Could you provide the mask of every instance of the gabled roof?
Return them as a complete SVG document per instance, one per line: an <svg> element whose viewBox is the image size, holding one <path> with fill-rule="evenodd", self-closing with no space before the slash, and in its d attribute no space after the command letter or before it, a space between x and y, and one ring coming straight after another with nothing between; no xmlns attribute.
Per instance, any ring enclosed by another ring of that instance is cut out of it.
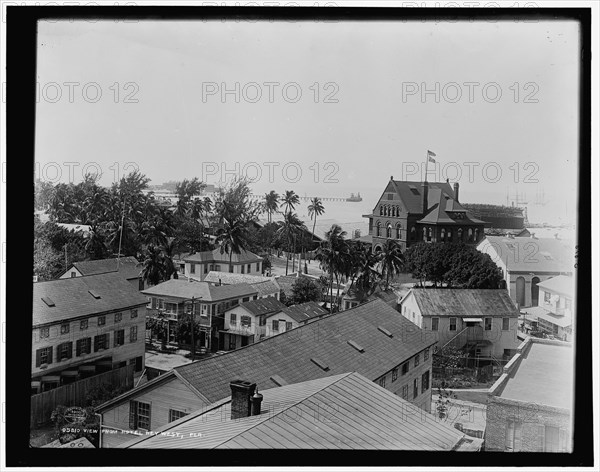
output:
<svg viewBox="0 0 600 472"><path fill-rule="evenodd" d="M316 317L325 315L329 313L328 310L323 309L317 302L311 301L301 304L299 304L284 308L283 310L286 314L297 322L302 323Z"/></svg>
<svg viewBox="0 0 600 472"><path fill-rule="evenodd" d="M218 247L211 251L205 251L193 254L184 258L185 262L219 262L229 264L230 258L228 252L221 253L220 247ZM231 256L231 264L248 263L254 263L263 261L263 258L249 251L243 250L239 254L233 253Z"/></svg>
<svg viewBox="0 0 600 472"><path fill-rule="evenodd" d="M33 326L54 323L69 319L139 306L147 304L147 299L118 272L110 272L102 274L53 280L33 284Z"/></svg>
<svg viewBox="0 0 600 472"><path fill-rule="evenodd" d="M428 203L429 211L422 219L417 222L422 223L440 224L451 225L458 225L462 226L472 224L484 224L484 222L476 218L471 214L455 200L439 188L429 189L428 196ZM464 212L466 217L459 219L454 219L451 215L457 212Z"/></svg>
<svg viewBox="0 0 600 472"><path fill-rule="evenodd" d="M424 213L422 202L423 182L390 180L391 188L395 190L409 213ZM428 186L428 204L429 208L433 207L432 198L432 192L437 191L449 196L454 199L454 192L450 184L446 182L427 182Z"/></svg>
<svg viewBox="0 0 600 472"><path fill-rule="evenodd" d="M274 278L272 279L268 279L262 282L249 284L258 292L258 297L265 297L271 295L280 293L281 287Z"/></svg>
<svg viewBox="0 0 600 472"><path fill-rule="evenodd" d="M131 255L126 257L102 259L101 260L79 261L72 264L83 276L94 275L109 272L117 271L123 275L126 279L138 278L142 269L137 259Z"/></svg>
<svg viewBox="0 0 600 472"><path fill-rule="evenodd" d="M482 439L469 438L449 424L440 422L436 417L381 387L358 373L344 373L323 378L259 391L263 396L260 415L231 420L231 399L219 402L162 427L156 435L145 435L119 446L127 448L162 449L203 449L224 448L247 449L347 449L448 451L452 450L479 449Z"/></svg>
<svg viewBox="0 0 600 472"><path fill-rule="evenodd" d="M206 301L212 302L216 301L255 295L257 294L257 290L245 283L234 285L226 285L216 286L206 282L194 281L188 281L176 279L171 279L150 288L146 289L141 292L146 295L158 297L166 297L182 299L201 298Z"/></svg>
<svg viewBox="0 0 600 472"><path fill-rule="evenodd" d="M489 254L497 264L501 258L502 263L506 265L509 271L519 272L538 273L542 272L573 273L575 261L573 241L551 238L539 238L517 237L512 238L500 236L487 236L478 246L481 251Z"/></svg>
<svg viewBox="0 0 600 472"><path fill-rule="evenodd" d="M538 287L540 287L546 290L558 293L572 298L574 294L575 289L574 280L572 276L559 275L546 280L542 282L538 283Z"/></svg>
<svg viewBox="0 0 600 472"><path fill-rule="evenodd" d="M413 288L405 298L405 301L412 293L423 316L466 316L473 317L496 316L517 316L519 312L506 290L498 289L457 289Z"/></svg>
<svg viewBox="0 0 600 472"><path fill-rule="evenodd" d="M217 284L219 283L227 285L231 285L243 283L253 284L270 280L270 278L259 275L244 274L219 271L209 271L203 281Z"/></svg>
<svg viewBox="0 0 600 472"><path fill-rule="evenodd" d="M238 306L244 309L250 313L256 316L279 313L283 310L286 306L275 298L270 296L269 298L263 298L242 303Z"/></svg>
<svg viewBox="0 0 600 472"><path fill-rule="evenodd" d="M354 370L374 380L396 367L419 352L435 343L435 337L430 333L421 330L382 301L375 300L355 308L323 317L294 329L218 356L197 361L174 369L210 401L216 401L229 395L229 381L235 378L248 378L257 383L261 390L275 385L271 377L277 375L289 383L299 382ZM352 341L364 347L364 352L359 352L347 342ZM379 326L393 333L391 338L379 329ZM321 368L318 364L324 365L326 369Z"/></svg>

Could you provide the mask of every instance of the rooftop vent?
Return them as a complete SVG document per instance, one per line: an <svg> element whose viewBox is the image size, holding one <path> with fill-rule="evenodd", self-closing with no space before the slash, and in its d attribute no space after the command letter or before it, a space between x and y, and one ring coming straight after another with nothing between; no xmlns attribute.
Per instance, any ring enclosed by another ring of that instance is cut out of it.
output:
<svg viewBox="0 0 600 472"><path fill-rule="evenodd" d="M96 299L100 299L102 297L95 292L91 290L88 290L88 293L90 293L90 295Z"/></svg>
<svg viewBox="0 0 600 472"><path fill-rule="evenodd" d="M409 187L411 191L414 195L420 195L419 191L418 190L415 186L411 185L409 185Z"/></svg>
<svg viewBox="0 0 600 472"><path fill-rule="evenodd" d="M387 336L391 338L393 337L393 334L388 330L380 326L378 326L378 330Z"/></svg>
<svg viewBox="0 0 600 472"><path fill-rule="evenodd" d="M283 386L288 384L285 380L278 375L274 375L270 377L270 380L278 386Z"/></svg>
<svg viewBox="0 0 600 472"><path fill-rule="evenodd" d="M55 307L55 303L48 297L43 297L41 298L48 307Z"/></svg>
<svg viewBox="0 0 600 472"><path fill-rule="evenodd" d="M325 371L328 371L329 369L328 365L326 364L322 361L316 358L311 358L310 361L312 362L320 368Z"/></svg>
<svg viewBox="0 0 600 472"><path fill-rule="evenodd" d="M348 340L347 343L351 346L358 351L362 353L365 351L364 348L359 345L353 341L352 340Z"/></svg>

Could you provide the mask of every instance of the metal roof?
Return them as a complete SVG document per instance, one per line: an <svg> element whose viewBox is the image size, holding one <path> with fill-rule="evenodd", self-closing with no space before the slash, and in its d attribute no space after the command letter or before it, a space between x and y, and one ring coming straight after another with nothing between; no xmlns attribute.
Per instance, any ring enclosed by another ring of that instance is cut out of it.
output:
<svg viewBox="0 0 600 472"><path fill-rule="evenodd" d="M142 269L141 265L135 257L131 256L126 257L95 260L74 262L72 265L83 275L94 275L102 273L117 271L123 275L126 279L138 278Z"/></svg>
<svg viewBox="0 0 600 472"><path fill-rule="evenodd" d="M219 262L229 264L230 256L227 252L221 253L221 248L219 247L211 251L205 251L189 255L183 259L187 262ZM231 254L231 260L232 264L261 262L264 259L249 251L243 250L238 254L234 253Z"/></svg>
<svg viewBox="0 0 600 472"><path fill-rule="evenodd" d="M248 284L244 283L233 285L226 285L216 286L207 282L195 281L188 281L176 279L169 280L142 291L143 295L158 296L183 299L200 298L205 301L216 301L253 295L257 294L257 290Z"/></svg>
<svg viewBox="0 0 600 472"><path fill-rule="evenodd" d="M59 322L65 320L135 307L147 304L147 298L139 292L119 272L110 272L102 274L52 280L33 284L33 326ZM44 299L51 302L50 306ZM92 295L90 291L96 295Z"/></svg>
<svg viewBox="0 0 600 472"><path fill-rule="evenodd" d="M452 450L474 450L473 443L464 439L472 439L480 446L482 441L467 437L449 424L441 422L433 415L404 400L357 373L345 373L319 379L260 391L264 398L260 415L231 420L231 402L215 404L163 427L153 435L139 437L120 446L126 448L163 449L197 449L220 448L251 449L349 449L447 451Z"/></svg>

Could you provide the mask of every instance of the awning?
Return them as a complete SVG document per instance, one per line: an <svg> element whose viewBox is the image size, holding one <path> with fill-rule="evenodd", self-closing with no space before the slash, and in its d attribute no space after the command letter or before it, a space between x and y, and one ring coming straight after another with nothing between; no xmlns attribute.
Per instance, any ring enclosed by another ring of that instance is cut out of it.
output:
<svg viewBox="0 0 600 472"><path fill-rule="evenodd" d="M79 372L74 370L67 370L61 372L61 376L65 376L70 377L68 376L75 377L79 375Z"/></svg>
<svg viewBox="0 0 600 472"><path fill-rule="evenodd" d="M230 330L222 329L224 330L219 330L220 333L224 333L228 334L244 336L254 336L254 333L249 332L244 330L238 330L228 329Z"/></svg>
<svg viewBox="0 0 600 472"><path fill-rule="evenodd" d="M465 322L483 322L483 319L481 318L463 318L461 319Z"/></svg>
<svg viewBox="0 0 600 472"><path fill-rule="evenodd" d="M538 321L540 319L558 326L562 328L565 328L572 325L571 317L563 316L562 317L558 316L553 316L549 313L537 314Z"/></svg>

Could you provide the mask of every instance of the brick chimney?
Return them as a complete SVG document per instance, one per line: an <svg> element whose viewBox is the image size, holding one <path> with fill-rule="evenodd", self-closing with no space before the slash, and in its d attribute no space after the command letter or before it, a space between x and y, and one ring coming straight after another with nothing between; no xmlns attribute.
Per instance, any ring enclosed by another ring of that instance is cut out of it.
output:
<svg viewBox="0 0 600 472"><path fill-rule="evenodd" d="M231 419L243 418L251 415L251 410L252 404L251 400L256 388L256 384L241 380L235 380L230 382L230 386L232 394L231 409Z"/></svg>
<svg viewBox="0 0 600 472"><path fill-rule="evenodd" d="M460 183L456 182L454 184L454 191L455 197L456 202L459 202L459 184Z"/></svg>
<svg viewBox="0 0 600 472"><path fill-rule="evenodd" d="M422 185L422 205L423 211L422 209L423 214L426 214L428 209L428 181L427 183L426 179Z"/></svg>

